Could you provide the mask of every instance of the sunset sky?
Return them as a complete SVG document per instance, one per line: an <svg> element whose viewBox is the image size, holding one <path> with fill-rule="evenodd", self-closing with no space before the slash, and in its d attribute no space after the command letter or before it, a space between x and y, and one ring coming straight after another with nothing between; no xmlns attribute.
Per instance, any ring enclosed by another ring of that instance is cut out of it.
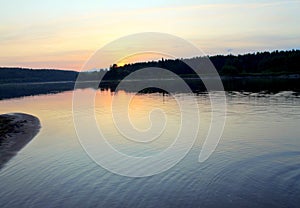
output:
<svg viewBox="0 0 300 208"><path fill-rule="evenodd" d="M117 38L139 32L158 32L169 33L184 38L203 50L207 55L220 54L233 54L280 49L300 49L300 0L295 1L241 0L197 0L153 0L149 1L135 0L128 1L74 0L54 0L50 1L26 0L13 0L7 1L1 0L0 24L0 66L16 66L36 68L51 68L80 70L85 61L98 49Z"/></svg>

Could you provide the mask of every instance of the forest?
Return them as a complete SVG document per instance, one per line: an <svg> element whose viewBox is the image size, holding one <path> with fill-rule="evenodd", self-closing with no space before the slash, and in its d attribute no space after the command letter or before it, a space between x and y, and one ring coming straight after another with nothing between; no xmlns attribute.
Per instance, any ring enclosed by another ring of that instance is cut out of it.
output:
<svg viewBox="0 0 300 208"><path fill-rule="evenodd" d="M12 83L33 82L49 82L70 81L75 81L78 75L78 72L72 71L63 70L47 69L30 69L26 68L8 67L1 67L0 70L0 84L3 83Z"/></svg>
<svg viewBox="0 0 300 208"><path fill-rule="evenodd" d="M288 51L258 52L257 53L238 55L224 55L208 56L209 60L211 61L218 72L222 76L263 76L267 75L270 76L296 74L300 75L300 50L292 50ZM155 68L161 68L166 69L182 77L188 78L197 76L193 69L189 67L189 64L197 63L201 63L208 60L207 57L195 57L188 59L163 59L156 61L134 63L130 63L123 66L119 66L116 64L112 64L107 71L107 69L99 69L99 71L85 72L85 80L96 80L100 75L105 73L104 80L118 80L122 79L134 71L145 68L152 68L153 70L148 72L149 76L155 74ZM72 81L76 81L79 72L66 70L44 69L33 69L9 67L0 67L0 83L47 82Z"/></svg>
<svg viewBox="0 0 300 208"><path fill-rule="evenodd" d="M300 74L300 50L293 50L289 51L260 52L241 55L222 55L210 56L208 57L220 75L229 76L248 76L271 75L294 74ZM110 69L106 74L104 78L108 80L122 79L123 78L132 72L142 68L153 67L168 69L178 75L184 77L193 77L196 75L193 69L188 64L195 65L192 63L201 63L208 59L204 57L195 57L188 59L162 59L158 61L144 62L129 64L122 66L118 66L117 64L113 64Z"/></svg>

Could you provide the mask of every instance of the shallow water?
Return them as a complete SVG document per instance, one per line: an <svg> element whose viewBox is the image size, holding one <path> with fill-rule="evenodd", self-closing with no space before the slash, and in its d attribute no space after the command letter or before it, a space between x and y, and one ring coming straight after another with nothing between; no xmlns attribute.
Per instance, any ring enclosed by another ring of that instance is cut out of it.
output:
<svg viewBox="0 0 300 208"><path fill-rule="evenodd" d="M267 93L227 92L227 118L224 133L214 153L203 163L198 162L199 153L209 125L210 117L210 104L207 94L203 93L196 96L199 105L201 121L200 132L192 149L183 160L167 171L153 176L141 178L133 178L121 176L110 172L96 164L86 153L80 144L74 128L72 113L72 90L62 93L36 96L5 100L0 101L0 113L17 112L25 112L39 117L42 127L40 133L24 148L0 170L0 207L160 207L297 207L300 203L300 104L300 98L298 94L288 91L272 94ZM146 129L150 124L148 118L149 110L159 107L165 111L168 116L168 122L161 140L157 140L153 143L145 146L133 145L118 135L110 117L111 113L110 108L111 101L113 94L119 101L131 94L123 91L114 94L108 90L97 92L95 113L97 122L109 138L112 145L126 154L147 156L161 151L170 145L180 122L180 113L174 99L170 96L161 93L143 94L136 95L131 104L130 117L137 128ZM177 94L179 98L185 102L190 102L191 95L185 94ZM84 89L81 93L95 92L93 89ZM196 109L185 109L192 112ZM88 118L82 118L83 122ZM194 117L189 118L193 121Z"/></svg>

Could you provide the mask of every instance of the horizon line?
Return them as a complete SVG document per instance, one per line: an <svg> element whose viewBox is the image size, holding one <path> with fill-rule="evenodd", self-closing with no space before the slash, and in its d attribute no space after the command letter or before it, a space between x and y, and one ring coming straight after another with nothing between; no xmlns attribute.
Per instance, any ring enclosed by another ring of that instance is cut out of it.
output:
<svg viewBox="0 0 300 208"><path fill-rule="evenodd" d="M187 59L190 59L200 57L206 57L223 56L239 56L251 54L254 55L258 53L262 53L269 52L267 53L280 52L299 51L300 49L300 48L295 48L291 49L285 49L287 50L281 49L269 50L252 52L248 52L236 54L228 53L230 54L218 54L202 56L186 57L178 57L174 59L171 59L165 58L165 60ZM69 68L49 68L35 67L17 66L0 66L0 70L3 68L18 68L22 69L39 70L55 70L75 72L81 72L82 68L79 70L77 70ZM125 65L133 64L144 63L153 62L161 60L162 59L152 59L154 60L150 60L146 61L147 60L141 61L143 60L139 61L130 63L126 63ZM106 67L108 68L100 68L96 70L101 70L109 69L110 66ZM116 64L117 63L112 63L111 66L114 64ZM117 67L123 67L124 65L120 66ZM96 69L89 69L91 70L95 70Z"/></svg>

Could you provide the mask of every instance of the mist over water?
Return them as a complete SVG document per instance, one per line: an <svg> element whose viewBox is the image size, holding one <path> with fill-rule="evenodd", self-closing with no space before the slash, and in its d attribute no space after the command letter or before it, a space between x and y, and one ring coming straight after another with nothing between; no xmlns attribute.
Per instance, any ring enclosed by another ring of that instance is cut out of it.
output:
<svg viewBox="0 0 300 208"><path fill-rule="evenodd" d="M15 112L23 112L33 114L40 119L42 127L38 135L8 163L0 171L0 207L18 207L22 206L31 207L100 207L297 207L300 202L299 198L300 190L300 97L298 93L290 90L277 92L239 91L232 90L227 92L227 118L224 132L215 152L203 163L198 163L198 157L205 137L207 133L211 116L211 110L208 95L204 92L195 94L200 109L200 130L195 144L186 157L175 166L167 171L150 177L140 178L130 178L114 174L97 165L85 152L78 141L73 123L72 110L72 90L54 94L42 95L4 100L0 101L0 113ZM115 148L124 153L135 156L149 156L164 150L172 141L180 124L180 112L176 103L170 95L157 92L145 94L141 93L135 96L129 109L131 121L137 128L146 129L150 124L148 118L149 111L154 108L159 107L163 109L167 116L167 126L163 134L155 141L147 145L141 145L133 144L122 137L112 123L110 106L113 95L121 102L122 98L129 96L131 92L120 91L116 92L109 88L96 92L95 109L96 120L106 134L110 142ZM185 102L189 103L190 94L177 93L178 97ZM81 94L95 92L95 89L81 89ZM82 120L89 120L90 118L82 116ZM196 109L185 109L190 112ZM193 122L194 116L189 119Z"/></svg>

